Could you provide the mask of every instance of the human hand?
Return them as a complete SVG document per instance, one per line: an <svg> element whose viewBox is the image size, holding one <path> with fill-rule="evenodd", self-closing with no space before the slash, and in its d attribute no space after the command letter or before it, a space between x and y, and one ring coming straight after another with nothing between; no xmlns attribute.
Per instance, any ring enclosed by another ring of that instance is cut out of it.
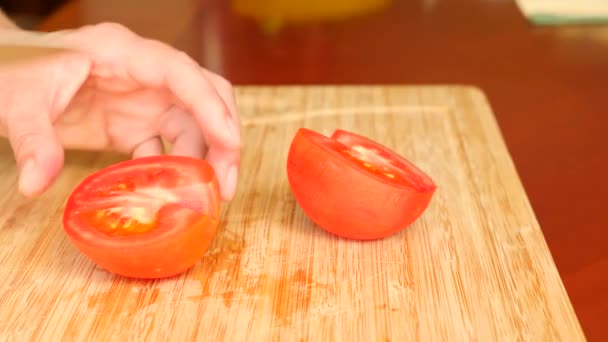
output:
<svg viewBox="0 0 608 342"><path fill-rule="evenodd" d="M59 48L58 52L20 63L0 63L0 134L8 137L20 171L19 188L26 197L42 193L53 181L63 166L65 149L110 150L128 154L135 158L163 153L162 137L172 144L171 154L192 156L207 159L216 171L223 199L228 200L234 195L240 160L240 133L238 117L230 83L221 77L202 68L185 54L156 41L145 39L117 24L101 24L78 29L47 34L0 31L0 46L13 43L22 45Z"/></svg>

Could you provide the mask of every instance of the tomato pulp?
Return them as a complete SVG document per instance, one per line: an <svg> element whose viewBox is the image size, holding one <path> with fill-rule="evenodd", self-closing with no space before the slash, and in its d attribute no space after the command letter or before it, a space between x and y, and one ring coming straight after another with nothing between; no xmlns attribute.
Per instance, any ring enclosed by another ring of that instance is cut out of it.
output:
<svg viewBox="0 0 608 342"><path fill-rule="evenodd" d="M403 230L419 218L429 205L437 187L431 178L409 161L388 148L363 136L342 130L336 130L330 138L307 128L300 128L294 137L289 150L287 165L287 176L294 197L306 215L320 227L333 234L350 239L367 240L383 238Z"/></svg>
<svg viewBox="0 0 608 342"><path fill-rule="evenodd" d="M170 277L186 271L199 261L210 245L216 233L220 218L221 202L218 182L213 169L206 161L187 157L163 155L124 161L101 170L85 178L73 191L67 201L63 218L64 231L76 248L93 262L107 271L123 276L137 278L161 278Z"/></svg>

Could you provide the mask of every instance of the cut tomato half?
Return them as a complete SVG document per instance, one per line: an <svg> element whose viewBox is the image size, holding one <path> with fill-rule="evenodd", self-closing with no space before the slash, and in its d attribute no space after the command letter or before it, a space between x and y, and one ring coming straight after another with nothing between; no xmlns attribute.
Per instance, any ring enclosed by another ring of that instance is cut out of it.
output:
<svg viewBox="0 0 608 342"><path fill-rule="evenodd" d="M78 250L99 266L118 275L136 278L165 278L185 272L197 263L208 248L216 234L220 218L221 204L219 186L213 169L206 161L188 157L164 155L129 160L110 166L87 177L73 190L66 203L63 219L63 225L68 237Z"/></svg>
<svg viewBox="0 0 608 342"><path fill-rule="evenodd" d="M421 216L428 206L437 188L433 180L424 172L409 161L388 148L363 136L342 130L336 130L330 138L310 129L300 128L296 134L291 144L288 156L287 167L288 180L294 197L307 216L320 227L333 234L351 239L368 240L383 238L405 229Z"/></svg>

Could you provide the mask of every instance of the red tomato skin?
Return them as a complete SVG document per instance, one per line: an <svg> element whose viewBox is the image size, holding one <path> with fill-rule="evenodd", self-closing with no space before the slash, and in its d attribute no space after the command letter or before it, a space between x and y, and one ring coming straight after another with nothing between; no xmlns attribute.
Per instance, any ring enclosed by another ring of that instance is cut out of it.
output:
<svg viewBox="0 0 608 342"><path fill-rule="evenodd" d="M288 179L293 195L303 211L311 220L324 230L347 239L362 240L372 240L385 238L406 228L419 218L429 205L436 188L433 184L425 190L416 190L407 186L399 186L386 181L382 181L349 164L347 160L334 151L315 142L329 139L307 129L300 129L296 134L290 147L287 164Z"/></svg>
<svg viewBox="0 0 608 342"><path fill-rule="evenodd" d="M158 217L158 227L148 232L124 236L110 236L88 225L78 214L79 206L78 199L82 197L81 191L98 176L109 170L115 170L122 167L135 165L139 163L163 161L163 158L169 158L173 161L180 161L179 158L161 156L124 162L111 166L88 177L76 187L68 199L64 210L63 227L69 240L81 253L98 266L111 273L130 278L157 279L176 276L192 268L205 254L217 233L220 217L220 209L219 185L214 175L209 174L203 177L209 181L208 190L210 194L212 207L207 208L208 212L198 212L180 204L168 204L160 209ZM200 171L205 173L210 172L211 167L206 165ZM183 159L186 163L191 161Z"/></svg>

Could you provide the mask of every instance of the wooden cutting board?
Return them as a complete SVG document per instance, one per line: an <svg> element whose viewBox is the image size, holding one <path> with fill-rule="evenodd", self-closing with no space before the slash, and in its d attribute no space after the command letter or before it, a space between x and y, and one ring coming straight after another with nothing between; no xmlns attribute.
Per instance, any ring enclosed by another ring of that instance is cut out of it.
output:
<svg viewBox="0 0 608 342"><path fill-rule="evenodd" d="M124 157L92 153L69 153L64 171L51 190L35 200L23 200L16 191L16 172L7 143L0 144L0 209L0 340L201 340L218 341L321 340L402 341L585 340L544 239L484 95L475 89L464 87L361 87L242 87L237 89L244 139L241 176L236 199L224 208L223 224L208 253L194 269L178 278L156 281L131 280L113 276L94 266L70 244L61 227L62 206L71 189L87 175ZM285 172L287 149L297 128L304 126L329 134L337 127L355 131L394 148L428 172L440 186L428 210L410 229L381 241L361 242L343 240L320 230L302 213L291 194Z"/></svg>

